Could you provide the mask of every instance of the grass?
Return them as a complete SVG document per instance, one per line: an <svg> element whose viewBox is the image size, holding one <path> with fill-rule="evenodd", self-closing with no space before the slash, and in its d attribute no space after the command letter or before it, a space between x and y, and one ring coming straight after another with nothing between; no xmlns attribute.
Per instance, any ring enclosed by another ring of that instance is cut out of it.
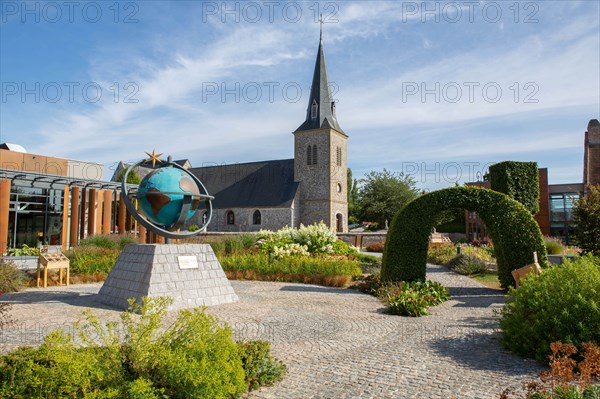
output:
<svg viewBox="0 0 600 399"><path fill-rule="evenodd" d="M470 276L469 277L474 279L487 287L500 290L501 288L497 272L493 271L485 271L487 272L475 274Z"/></svg>

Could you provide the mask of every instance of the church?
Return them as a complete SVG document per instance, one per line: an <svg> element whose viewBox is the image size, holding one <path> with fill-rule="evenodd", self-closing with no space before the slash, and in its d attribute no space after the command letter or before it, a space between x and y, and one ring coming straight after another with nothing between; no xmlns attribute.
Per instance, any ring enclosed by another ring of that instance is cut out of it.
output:
<svg viewBox="0 0 600 399"><path fill-rule="evenodd" d="M321 34L305 119L294 132L294 159L258 161L246 163L192 168L187 169L201 180L211 195L215 196L213 203L213 213L207 231L234 232L257 231L261 229L275 230L285 226L296 227L322 221L332 229L339 232L346 232L348 228L347 177L347 136L336 119L336 111L329 84ZM206 218L206 211L199 211L186 225L201 225Z"/></svg>

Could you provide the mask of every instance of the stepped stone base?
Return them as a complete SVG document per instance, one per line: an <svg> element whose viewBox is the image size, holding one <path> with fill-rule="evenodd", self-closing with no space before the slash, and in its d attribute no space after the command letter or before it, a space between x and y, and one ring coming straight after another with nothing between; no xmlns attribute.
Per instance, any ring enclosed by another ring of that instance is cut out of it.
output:
<svg viewBox="0 0 600 399"><path fill-rule="evenodd" d="M121 309L127 309L128 305L127 299L134 298L141 302L141 297L170 296L174 298L169 310L215 305L234 302L238 299L212 249L209 244L130 244L125 247L100 290L98 296L98 301Z"/></svg>

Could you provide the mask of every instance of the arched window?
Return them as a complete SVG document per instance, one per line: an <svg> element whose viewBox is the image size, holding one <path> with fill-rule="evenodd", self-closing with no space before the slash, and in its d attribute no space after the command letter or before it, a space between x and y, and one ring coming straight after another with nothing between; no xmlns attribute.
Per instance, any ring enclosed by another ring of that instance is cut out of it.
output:
<svg viewBox="0 0 600 399"><path fill-rule="evenodd" d="M315 165L317 164L317 147L315 143L312 148L312 164Z"/></svg>
<svg viewBox="0 0 600 399"><path fill-rule="evenodd" d="M318 109L318 105L316 101L317 100L313 100L311 107L311 119L316 119L317 117Z"/></svg>
<svg viewBox="0 0 600 399"><path fill-rule="evenodd" d="M235 223L235 219L234 212L232 211L228 211L226 214L226 223L229 225L234 225Z"/></svg>
<svg viewBox="0 0 600 399"><path fill-rule="evenodd" d="M259 210L255 210L255 211L253 214L253 224L256 225L260 225L261 223L261 213Z"/></svg>
<svg viewBox="0 0 600 399"><path fill-rule="evenodd" d="M310 144L307 148L307 165L311 165L312 163L312 150Z"/></svg>

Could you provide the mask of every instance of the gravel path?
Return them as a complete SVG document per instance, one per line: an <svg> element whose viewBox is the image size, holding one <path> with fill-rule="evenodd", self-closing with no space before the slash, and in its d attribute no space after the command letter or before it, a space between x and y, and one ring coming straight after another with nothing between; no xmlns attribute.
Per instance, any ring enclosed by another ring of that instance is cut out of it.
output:
<svg viewBox="0 0 600 399"><path fill-rule="evenodd" d="M535 379L540 367L532 361L523 359L500 348L497 317L494 311L503 305L503 293L485 287L475 281L448 271L443 267L428 265L428 278L449 287L453 298L447 302L431 309L431 316L411 318L383 314L384 308L376 298L352 290L288 283L231 281L240 299L237 303L210 307L209 311L233 326L235 339L265 339L271 341L274 355L286 363L289 371L282 382L248 395L252 398L302 399L309 398L444 398L498 398L501 391L508 387L520 387L523 381ZM22 292L2 295L2 300L14 303L11 313L15 325L0 332L0 353L22 345L38 344L49 331L60 326L69 330L85 308L90 308L103 320L118 320L118 311L94 302L101 284L89 284L26 290Z"/></svg>

